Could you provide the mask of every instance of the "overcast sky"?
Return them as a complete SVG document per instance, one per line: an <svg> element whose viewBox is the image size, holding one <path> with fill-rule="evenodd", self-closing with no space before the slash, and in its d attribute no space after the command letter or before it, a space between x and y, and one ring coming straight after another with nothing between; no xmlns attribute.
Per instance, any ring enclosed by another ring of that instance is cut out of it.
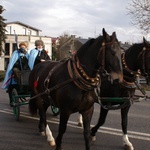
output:
<svg viewBox="0 0 150 150"><path fill-rule="evenodd" d="M148 39L149 37L140 32L140 31L131 24L130 16L127 15L127 8L132 0L0 0L0 4L7 10L3 12L3 17L9 22L15 21L19 21L34 27L42 30L41 34L45 36L45 35L53 37L58 37L64 33L68 33L70 35L76 35L76 37L88 38L89 37L96 37L102 33L103 26L108 33L108 34L112 34L115 30L119 41L128 42L137 42L142 41L143 35Z"/></svg>

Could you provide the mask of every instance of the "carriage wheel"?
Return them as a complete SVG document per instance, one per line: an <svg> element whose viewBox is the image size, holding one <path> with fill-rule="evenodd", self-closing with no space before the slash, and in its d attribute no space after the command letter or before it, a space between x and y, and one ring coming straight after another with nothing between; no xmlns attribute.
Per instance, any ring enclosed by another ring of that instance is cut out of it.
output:
<svg viewBox="0 0 150 150"><path fill-rule="evenodd" d="M12 105L13 102L12 91L14 88L17 89L17 85L9 85L8 89L7 93L8 91L10 105L12 108L13 104Z"/></svg>
<svg viewBox="0 0 150 150"><path fill-rule="evenodd" d="M59 108L58 108L53 105L51 105L51 109L53 113L54 117L55 116L59 115L60 111L59 112Z"/></svg>
<svg viewBox="0 0 150 150"><path fill-rule="evenodd" d="M13 110L14 116L16 119L18 121L20 117L20 111L19 102L19 98L14 97L14 96L18 96L18 93L16 89L14 89L16 88L12 89L12 93L13 103Z"/></svg>

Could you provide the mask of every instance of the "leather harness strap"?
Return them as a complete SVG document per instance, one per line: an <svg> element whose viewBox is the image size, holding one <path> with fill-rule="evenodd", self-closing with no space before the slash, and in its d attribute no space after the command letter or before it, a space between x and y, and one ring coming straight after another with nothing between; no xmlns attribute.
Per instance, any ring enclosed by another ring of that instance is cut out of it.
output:
<svg viewBox="0 0 150 150"><path fill-rule="evenodd" d="M83 69L81 65L80 64L79 60L75 54L68 62L68 71L70 78L74 79L73 78L76 80L73 80L74 84L81 89L85 91L93 90L95 88L99 85L100 85L101 79L100 80L100 75L97 73L95 78L89 77Z"/></svg>

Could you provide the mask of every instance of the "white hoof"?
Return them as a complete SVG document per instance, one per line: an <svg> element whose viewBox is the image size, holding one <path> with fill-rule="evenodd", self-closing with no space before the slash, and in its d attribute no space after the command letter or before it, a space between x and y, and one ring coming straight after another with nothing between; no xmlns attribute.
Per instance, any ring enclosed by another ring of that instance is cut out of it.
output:
<svg viewBox="0 0 150 150"><path fill-rule="evenodd" d="M134 148L131 142L130 142L127 134L124 134L123 137L123 142L124 150L134 150Z"/></svg>
<svg viewBox="0 0 150 150"><path fill-rule="evenodd" d="M96 141L96 136L91 136L91 141L94 142Z"/></svg>
<svg viewBox="0 0 150 150"><path fill-rule="evenodd" d="M133 146L125 145L124 146L124 150L134 150L134 147Z"/></svg>
<svg viewBox="0 0 150 150"><path fill-rule="evenodd" d="M55 140L51 140L53 141L48 141L48 144L52 147L54 147L56 145Z"/></svg>

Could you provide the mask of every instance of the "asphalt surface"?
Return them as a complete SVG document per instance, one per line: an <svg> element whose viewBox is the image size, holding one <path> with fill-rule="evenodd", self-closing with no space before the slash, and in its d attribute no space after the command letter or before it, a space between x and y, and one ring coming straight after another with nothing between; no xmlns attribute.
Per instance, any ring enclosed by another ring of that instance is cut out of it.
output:
<svg viewBox="0 0 150 150"><path fill-rule="evenodd" d="M28 110L28 105L20 106L21 112L20 120L16 121L13 115L12 109L9 105L9 101L7 93L4 90L0 89L0 150L54 150L55 148L50 147L46 141L46 137L39 136L38 129L38 116L34 117L31 117ZM134 146L135 150L150 150L150 100L148 99L147 101L143 101L133 104L129 112L128 127L128 132L130 140ZM122 133L120 123L121 122L120 115L120 110L110 111L107 117L105 125L101 128L97 134L97 141L91 145L91 150L123 150L122 143ZM64 150L85 150L84 146L83 129L77 126L77 119L78 113L71 115L69 120L67 130L65 134L64 134L62 146L63 146ZM48 123L53 133L53 136L56 138L58 131L59 116L54 117L49 107L47 114ZM95 103L95 109L91 124L96 124L99 113L99 105ZM136 94L139 94L138 90ZM1 82L0 85L1 87Z"/></svg>

